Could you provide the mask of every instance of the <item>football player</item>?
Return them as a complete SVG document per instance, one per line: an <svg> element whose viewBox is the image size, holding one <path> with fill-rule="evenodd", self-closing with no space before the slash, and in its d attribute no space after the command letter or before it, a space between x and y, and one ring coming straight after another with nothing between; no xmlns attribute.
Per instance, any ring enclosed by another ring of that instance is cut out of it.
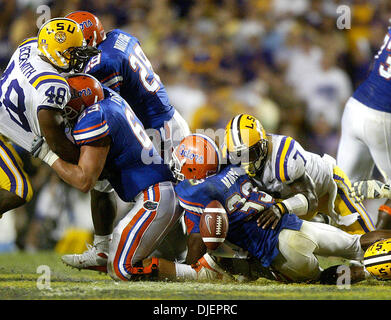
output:
<svg viewBox="0 0 391 320"><path fill-rule="evenodd" d="M91 60L85 68L85 72L94 76L104 85L119 93L128 103L142 123L157 148L161 153L167 164L172 152L172 147L177 145L181 139L190 133L189 127L177 110L171 105L165 88L159 77L154 71L150 62L144 53L137 38L123 31L116 29L106 33L98 17L86 11L78 11L69 14L65 17L77 22L82 30L88 45L98 48L101 52ZM91 191L92 217L95 231L94 242L98 247L98 251L104 251L111 236L112 226L116 216L115 199L112 194L113 189L106 181L102 181ZM174 241L177 237L179 242L186 240L185 229L180 222L171 235ZM84 254L78 256L80 261L85 261ZM85 254L90 254L88 249Z"/></svg>
<svg viewBox="0 0 391 320"><path fill-rule="evenodd" d="M80 69L97 50L86 46L82 32L77 23L69 19L53 19L46 22L40 29L36 37L24 40L15 51L0 79L0 134L8 139L0 138L0 214L24 204L31 199L33 192L28 176L23 169L23 165L13 146L7 140L16 144L30 152L35 144L34 140L44 137L53 151L70 161L76 161L78 157L78 148L66 138L61 113L70 96L70 89L61 72L68 72L74 69ZM51 162L49 153L47 161Z"/></svg>
<svg viewBox="0 0 391 320"><path fill-rule="evenodd" d="M282 203L277 203L269 208L259 217L258 222L262 227L275 226L283 213L293 212L304 220L311 220L318 211L327 214L338 227L351 234L363 234L375 229L371 219L361 201L357 201L350 196L351 183L348 177L335 163L334 159L327 155L321 156L304 150L299 143L291 137L266 133L258 120L251 115L241 114L231 119L226 127L225 140L225 152L232 163L240 164L260 189L268 190L276 199L283 199Z"/></svg>
<svg viewBox="0 0 391 320"><path fill-rule="evenodd" d="M341 136L337 156L337 163L345 172L353 182L371 179L375 164L383 176L384 182L388 183L391 178L391 147L389 143L391 139L391 86L390 82L391 76L391 58L390 54L391 46L391 29L389 28L381 47L375 56L373 64L368 76L358 87L347 102L343 114L341 124ZM391 200L388 200L379 207L376 228L391 228Z"/></svg>
<svg viewBox="0 0 391 320"><path fill-rule="evenodd" d="M199 228L200 218L206 206L213 200L218 200L225 208L230 223L226 240L231 244L246 251L260 263L259 268L270 269L269 276L276 280L291 282L319 281L328 284L336 284L337 275L337 266L322 271L316 256L335 256L359 261L363 258L364 252L374 241L391 236L391 230L375 231L364 234L349 234L331 225L301 220L296 214L288 212L283 213L277 224L272 227L260 228L256 219L273 206L281 204L268 194L259 189L243 167L229 164L222 168L218 149L214 142L207 137L191 135L183 140L174 152L173 158L174 174L180 183L176 185L175 190L180 204L185 210L186 223L190 234L189 241L189 254L188 265L157 259L153 262L151 258L144 260L145 268L150 271L150 266L154 265L156 279L220 279L229 278L227 271L217 262L213 252L206 253L206 248L202 241ZM351 266L351 283L362 280L370 276L362 265Z"/></svg>
<svg viewBox="0 0 391 320"><path fill-rule="evenodd" d="M75 74L67 76L67 81L71 89L72 95L64 110L64 115L71 124L74 141L80 148L80 157L77 164L72 164L57 157L50 165L65 182L84 192L90 191L102 175L109 181L120 198L126 202L134 202L132 209L119 222L113 232L113 237L110 243L108 257L102 256L100 270L96 265L93 270L107 271L111 277L117 280L130 280L134 274L139 272L138 265L142 260L150 255L180 217L183 212L176 200L173 184L173 176L168 165L163 162L139 120L125 100L109 89L103 88L98 80L88 74ZM46 144L42 144L38 154L39 159L45 159L47 152L52 153ZM86 259L90 258L95 262L96 258L93 254L89 257L85 255ZM72 255L64 257L72 259Z"/></svg>

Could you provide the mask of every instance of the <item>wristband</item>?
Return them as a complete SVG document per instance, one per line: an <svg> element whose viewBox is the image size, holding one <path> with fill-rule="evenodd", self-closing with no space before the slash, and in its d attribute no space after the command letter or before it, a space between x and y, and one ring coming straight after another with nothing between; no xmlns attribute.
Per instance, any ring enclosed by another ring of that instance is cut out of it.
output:
<svg viewBox="0 0 391 320"><path fill-rule="evenodd" d="M303 216L307 214L308 212L308 201L306 197L303 194L299 193L292 197L282 201L282 203L286 208L289 213L293 213L297 215L298 216Z"/></svg>
<svg viewBox="0 0 391 320"><path fill-rule="evenodd" d="M390 215L391 215L391 207L390 207L386 205L381 205L378 210L381 211L385 212Z"/></svg>
<svg viewBox="0 0 391 320"><path fill-rule="evenodd" d="M283 203L279 202L275 204L278 208L280 212L282 215L288 212L287 208L286 207Z"/></svg>
<svg viewBox="0 0 391 320"><path fill-rule="evenodd" d="M56 160L60 158L54 153L54 152L50 150L42 160L46 163L51 167Z"/></svg>

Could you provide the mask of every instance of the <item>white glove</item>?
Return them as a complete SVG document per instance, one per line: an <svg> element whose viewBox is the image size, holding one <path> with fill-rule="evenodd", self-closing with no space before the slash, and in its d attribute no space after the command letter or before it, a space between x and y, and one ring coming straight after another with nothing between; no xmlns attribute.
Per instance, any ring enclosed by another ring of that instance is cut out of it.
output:
<svg viewBox="0 0 391 320"><path fill-rule="evenodd" d="M387 198L391 199L391 194L390 185L382 183L381 181L375 180L370 180L366 181L358 181L353 184L353 190L351 190L350 194L352 197L356 197L360 200L369 199L374 199Z"/></svg>
<svg viewBox="0 0 391 320"><path fill-rule="evenodd" d="M39 147L36 147L33 153L31 154L35 157L39 158L50 166L52 166L55 161L59 158L50 148L46 141L42 139L40 142L41 143Z"/></svg>

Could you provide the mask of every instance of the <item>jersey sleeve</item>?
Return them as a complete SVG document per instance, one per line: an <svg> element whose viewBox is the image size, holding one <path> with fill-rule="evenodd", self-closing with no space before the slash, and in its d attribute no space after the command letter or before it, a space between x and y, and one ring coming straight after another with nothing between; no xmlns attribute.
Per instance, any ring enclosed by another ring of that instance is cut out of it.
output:
<svg viewBox="0 0 391 320"><path fill-rule="evenodd" d="M118 57L112 57L106 53L99 53L98 55L93 57L89 62L85 68L85 72L93 76L99 80L103 85L119 93L121 84L123 83L123 77L121 73L121 67L118 61Z"/></svg>
<svg viewBox="0 0 391 320"><path fill-rule="evenodd" d="M284 183L289 183L293 182L304 174L305 170L306 161L305 156L306 152L297 141L290 137L284 136L281 140L278 146L278 150L276 155L275 166L275 175L277 180Z"/></svg>
<svg viewBox="0 0 391 320"><path fill-rule="evenodd" d="M91 106L84 110L82 114L79 116L78 121L75 126L72 133L75 143L80 146L85 145L98 140L108 135L110 131L108 124L104 117L103 113L98 103Z"/></svg>
<svg viewBox="0 0 391 320"><path fill-rule="evenodd" d="M64 77L57 73L51 72L42 72L36 76L31 79L30 82L35 90L37 91L37 96L39 97L37 109L43 108L50 109L63 109L69 101L71 97L70 89L68 84Z"/></svg>
<svg viewBox="0 0 391 320"><path fill-rule="evenodd" d="M185 221L187 228L188 234L195 233L199 233L199 226L200 218L205 208L213 199L213 191L210 184L207 180L186 180L179 183L175 188L176 193L178 199L181 206L185 211Z"/></svg>

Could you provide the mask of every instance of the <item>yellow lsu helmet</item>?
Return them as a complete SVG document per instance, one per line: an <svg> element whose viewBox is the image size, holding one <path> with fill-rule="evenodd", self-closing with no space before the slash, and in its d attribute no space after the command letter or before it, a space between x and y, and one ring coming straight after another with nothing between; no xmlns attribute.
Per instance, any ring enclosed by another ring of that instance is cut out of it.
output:
<svg viewBox="0 0 391 320"><path fill-rule="evenodd" d="M260 122L254 117L248 114L239 114L231 119L228 123L225 129L224 144L224 148L223 153L227 153L230 161L236 164L240 163L242 167L244 167L250 176L254 176L256 172L262 168L267 156L268 148L268 142L265 131Z"/></svg>
<svg viewBox="0 0 391 320"><path fill-rule="evenodd" d="M42 55L46 57L53 65L66 71L69 71L73 69L77 72L80 72L85 63L94 55L96 55L99 51L86 46L86 42L79 24L70 19L64 18L54 18L42 25L38 32L38 48Z"/></svg>
<svg viewBox="0 0 391 320"><path fill-rule="evenodd" d="M391 280L391 239L383 239L385 240L378 241L373 244L366 250L364 254L364 258L363 262L366 269L373 277L379 280Z"/></svg>

